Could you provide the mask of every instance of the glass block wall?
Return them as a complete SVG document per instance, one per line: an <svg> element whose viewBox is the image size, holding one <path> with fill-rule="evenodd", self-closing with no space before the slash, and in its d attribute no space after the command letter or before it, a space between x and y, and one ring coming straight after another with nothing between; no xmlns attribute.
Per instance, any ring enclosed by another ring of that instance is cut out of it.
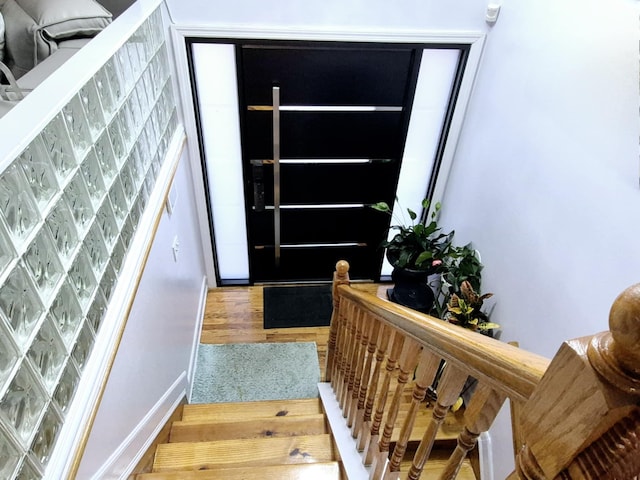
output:
<svg viewBox="0 0 640 480"><path fill-rule="evenodd" d="M178 127L161 12L157 9L54 118L0 176L0 478L32 479L42 477L100 327L126 254L173 134Z"/></svg>

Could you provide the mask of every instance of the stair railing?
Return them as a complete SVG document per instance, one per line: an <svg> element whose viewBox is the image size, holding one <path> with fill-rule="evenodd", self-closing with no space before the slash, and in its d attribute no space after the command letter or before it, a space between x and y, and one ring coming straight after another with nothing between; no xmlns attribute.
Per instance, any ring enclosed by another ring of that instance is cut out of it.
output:
<svg viewBox="0 0 640 480"><path fill-rule="evenodd" d="M390 302L349 286L348 263L341 260L336 266L333 285L334 303L327 354L325 381L330 382L357 448L373 479L400 479L400 466L408 448L415 448L411 439L421 438L405 478L417 480L427 465L439 428L471 379L475 379L476 386L464 409L464 425L457 439L457 444L440 475L441 480L455 478L466 456L475 446L479 435L488 430L506 399L518 406L516 469L508 479L635 479L640 472L640 284L625 291L614 303L610 317L610 332L565 342L552 360ZM424 408L426 394L438 376L430 423L420 432L413 431L419 411Z"/></svg>

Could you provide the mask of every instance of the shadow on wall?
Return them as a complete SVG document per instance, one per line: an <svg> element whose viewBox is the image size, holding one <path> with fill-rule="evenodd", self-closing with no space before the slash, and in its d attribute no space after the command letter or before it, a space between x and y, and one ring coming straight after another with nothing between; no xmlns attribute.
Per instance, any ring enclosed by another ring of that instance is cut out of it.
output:
<svg viewBox="0 0 640 480"><path fill-rule="evenodd" d="M96 0L103 6L112 13L114 19L117 17L134 3L135 3L135 0Z"/></svg>

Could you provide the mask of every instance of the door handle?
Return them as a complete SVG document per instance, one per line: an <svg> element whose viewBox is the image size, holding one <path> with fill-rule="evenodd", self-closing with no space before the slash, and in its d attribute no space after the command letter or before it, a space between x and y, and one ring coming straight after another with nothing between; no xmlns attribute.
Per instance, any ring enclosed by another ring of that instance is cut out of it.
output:
<svg viewBox="0 0 640 480"><path fill-rule="evenodd" d="M254 205L254 210L257 212L262 212L265 210L264 189L264 175L263 160L252 160L251 163L252 170Z"/></svg>
<svg viewBox="0 0 640 480"><path fill-rule="evenodd" d="M272 100L273 108L272 112L273 120L273 163L274 199L274 243L275 267L279 269L280 263L281 237L280 227L281 229L280 204L280 89L277 85L272 87Z"/></svg>

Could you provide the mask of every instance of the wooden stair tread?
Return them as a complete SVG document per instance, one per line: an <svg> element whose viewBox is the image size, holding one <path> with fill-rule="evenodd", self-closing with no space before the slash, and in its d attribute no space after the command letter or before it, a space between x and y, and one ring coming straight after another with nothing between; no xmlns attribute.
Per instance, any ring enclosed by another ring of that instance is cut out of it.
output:
<svg viewBox="0 0 640 480"><path fill-rule="evenodd" d="M319 398L284 400L279 400L252 402L201 404L184 405L182 421L221 421L226 422L234 420L245 420L255 418L265 418L281 416L314 415L313 414L323 413L321 402Z"/></svg>
<svg viewBox="0 0 640 480"><path fill-rule="evenodd" d="M338 462L324 462L319 463L288 465L277 465L253 467L239 467L221 468L213 470L179 471L142 474L135 477L139 480L208 480L224 478L228 479L257 480L304 480L315 479L340 480L340 468Z"/></svg>
<svg viewBox="0 0 640 480"><path fill-rule="evenodd" d="M450 412L448 412L437 433L436 441L443 440L456 440L464 426L463 419ZM431 422L434 409L422 407L417 413L413 429L409 441L421 441L423 433ZM395 427L392 434L391 442L395 442L398 440L401 430L403 424L408 412L405 410L400 410L398 416Z"/></svg>
<svg viewBox="0 0 640 480"><path fill-rule="evenodd" d="M329 434L322 435L230 440L206 442L185 442L162 444L157 447L153 468L153 472L184 470L212 469L225 467L312 463L333 461L338 459L338 453Z"/></svg>
<svg viewBox="0 0 640 480"><path fill-rule="evenodd" d="M312 415L305 415L262 418L239 421L218 422L186 421L175 421L172 425L169 442L198 442L256 438L269 438L291 436L326 434L328 430L324 415L320 413Z"/></svg>

